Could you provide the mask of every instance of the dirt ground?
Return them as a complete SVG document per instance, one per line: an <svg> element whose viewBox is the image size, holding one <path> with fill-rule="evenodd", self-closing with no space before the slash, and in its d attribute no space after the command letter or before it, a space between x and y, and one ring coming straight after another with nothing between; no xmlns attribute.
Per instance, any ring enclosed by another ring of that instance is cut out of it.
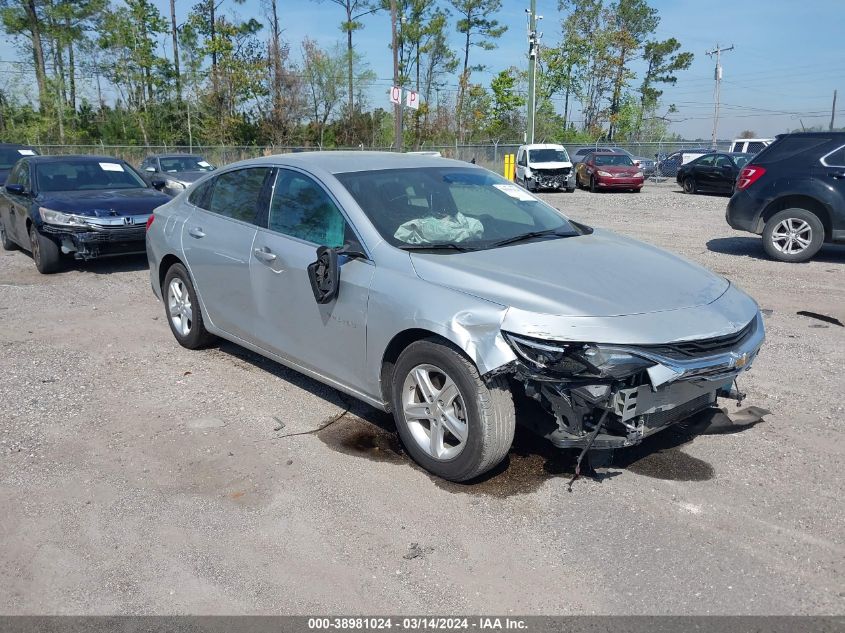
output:
<svg viewBox="0 0 845 633"><path fill-rule="evenodd" d="M179 348L151 291L144 258L102 261L41 277L24 251L0 254L0 612L7 614L358 614L362 613L635 614L845 614L844 384L845 327L795 313L806 310L845 321L845 247L827 247L810 263L798 265L768 261L756 236L734 232L724 223L725 197L684 195L671 183L648 186L641 194L549 194L544 197L578 221L609 228L669 249L724 275L755 297L765 311L768 340L752 371L741 382L749 404L771 410L764 422L732 434L691 435L680 429L657 435L638 448L616 453L614 464L598 479L580 479L568 493L571 454L554 452L521 433L508 460L489 478L470 486L436 481L408 462L395 438L390 417L227 342L200 353Z"/></svg>

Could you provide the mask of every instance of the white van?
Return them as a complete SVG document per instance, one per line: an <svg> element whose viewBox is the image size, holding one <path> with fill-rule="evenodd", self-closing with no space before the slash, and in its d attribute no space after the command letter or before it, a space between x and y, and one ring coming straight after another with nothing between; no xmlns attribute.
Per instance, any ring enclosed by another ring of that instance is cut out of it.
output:
<svg viewBox="0 0 845 633"><path fill-rule="evenodd" d="M564 190L570 193L575 190L575 180L573 166L567 151L562 145L554 144L532 144L519 146L516 158L514 181L530 191L541 189L547 189Z"/></svg>
<svg viewBox="0 0 845 633"><path fill-rule="evenodd" d="M754 154L758 153L763 149L772 143L775 139L767 139L760 138L756 139L734 139L728 151L732 152L749 153Z"/></svg>

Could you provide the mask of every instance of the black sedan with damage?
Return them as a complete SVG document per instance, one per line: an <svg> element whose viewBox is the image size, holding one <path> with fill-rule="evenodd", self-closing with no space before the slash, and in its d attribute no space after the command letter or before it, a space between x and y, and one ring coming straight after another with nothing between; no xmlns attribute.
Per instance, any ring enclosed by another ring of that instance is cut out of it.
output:
<svg viewBox="0 0 845 633"><path fill-rule="evenodd" d="M0 240L5 251L20 247L30 251L40 273L58 272L68 257L85 260L106 256L145 252L145 226L154 209L169 201L169 197L153 188L127 163L117 158L92 156L33 156L21 158L13 167L6 182L0 205Z"/></svg>

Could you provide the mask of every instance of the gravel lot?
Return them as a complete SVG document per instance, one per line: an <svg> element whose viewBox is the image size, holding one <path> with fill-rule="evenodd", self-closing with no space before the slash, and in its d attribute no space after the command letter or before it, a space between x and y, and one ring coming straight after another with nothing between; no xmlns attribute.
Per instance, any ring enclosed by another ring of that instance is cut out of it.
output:
<svg viewBox="0 0 845 633"><path fill-rule="evenodd" d="M567 492L571 460L521 435L507 463L486 481L464 486L433 480L403 457L387 416L229 343L199 353L181 349L170 335L162 307L151 294L144 258L97 262L55 276L40 276L25 252L0 253L0 538L0 612L7 614L236 613L762 614L845 614L844 404L845 328L795 314L806 309L845 321L845 247L827 247L809 264L793 265L765 260L758 237L734 232L724 222L725 197L683 195L673 183L647 186L641 194L552 194L544 197L577 220L618 231L665 247L726 276L753 295L766 311L768 341L753 370L741 383L750 404L771 410L764 422L738 433L696 436L669 430L627 453L617 452L615 463L600 479L583 479Z"/></svg>

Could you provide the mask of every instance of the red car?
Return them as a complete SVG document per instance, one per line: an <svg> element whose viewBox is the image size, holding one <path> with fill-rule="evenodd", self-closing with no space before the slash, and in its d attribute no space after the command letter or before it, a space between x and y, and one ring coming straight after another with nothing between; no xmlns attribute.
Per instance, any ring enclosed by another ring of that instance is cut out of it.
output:
<svg viewBox="0 0 845 633"><path fill-rule="evenodd" d="M618 152L595 152L586 156L584 160L577 165L576 176L576 185L582 187L588 187L592 193L601 190L621 189L639 192L644 184L644 174L641 168L634 163L629 155Z"/></svg>

